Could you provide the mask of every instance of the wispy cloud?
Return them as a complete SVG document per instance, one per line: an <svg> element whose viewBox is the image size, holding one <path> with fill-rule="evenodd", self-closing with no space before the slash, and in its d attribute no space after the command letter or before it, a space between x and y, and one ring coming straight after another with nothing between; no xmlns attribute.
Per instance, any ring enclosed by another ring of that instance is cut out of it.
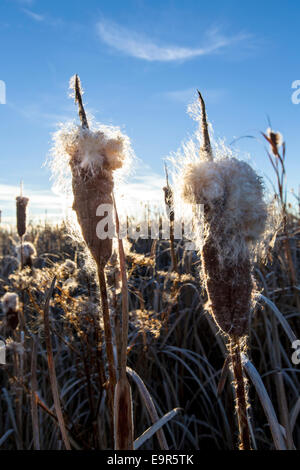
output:
<svg viewBox="0 0 300 470"><path fill-rule="evenodd" d="M122 204L123 201L127 211L133 210L135 214L138 207L145 204L160 206L164 207L164 198L162 189L165 184L165 179L159 174L152 171L147 165L143 164L147 174L138 174L131 177L124 186L125 187L119 186L118 191L118 198Z"/></svg>
<svg viewBox="0 0 300 470"><path fill-rule="evenodd" d="M38 22L42 22L45 21L45 16L40 14L38 14L28 9L24 8L22 9L25 14L34 20Z"/></svg>
<svg viewBox="0 0 300 470"><path fill-rule="evenodd" d="M30 9L26 8L21 8L22 11L30 18L34 21L38 23L44 23L49 26L54 27L62 27L66 24L65 23L63 19L58 17L53 17L47 14L43 14L35 12ZM74 23L69 23L69 26L72 25L74 26Z"/></svg>
<svg viewBox="0 0 300 470"><path fill-rule="evenodd" d="M164 210L164 198L162 189L165 183L164 177L152 171L153 170L142 162L143 168L147 170L147 175L140 174L141 169L124 184L119 184L117 190L117 195L118 205L120 213L126 213L130 215L135 215L141 212L142 207L148 204L152 207L160 210ZM61 220L72 213L72 198L64 198L61 193L57 192L55 187L47 189L33 189L26 186L24 193L30 199L29 208L29 220L34 222L44 220L46 211L47 211L47 218L56 222ZM15 199L20 193L20 187L17 185L0 184L0 208L2 212L2 222L10 224L15 224Z"/></svg>
<svg viewBox="0 0 300 470"><path fill-rule="evenodd" d="M57 219L62 219L62 205L61 198L53 193L50 189L48 190L26 188L25 195L30 198L29 213L29 220L39 220L45 216L45 211L47 211L48 216ZM15 199L20 193L20 186L14 185L0 184L0 207L2 211L2 220L7 223L15 223Z"/></svg>
<svg viewBox="0 0 300 470"><path fill-rule="evenodd" d="M103 20L97 24L98 34L102 41L115 49L133 57L150 61L173 61L193 59L197 57L211 54L219 51L236 43L244 40L250 36L243 34L239 34L235 36L226 36L216 29L212 30L206 34L206 37L203 45L195 48L183 47L175 45L160 45L155 43L150 39L138 33L129 30L111 21Z"/></svg>

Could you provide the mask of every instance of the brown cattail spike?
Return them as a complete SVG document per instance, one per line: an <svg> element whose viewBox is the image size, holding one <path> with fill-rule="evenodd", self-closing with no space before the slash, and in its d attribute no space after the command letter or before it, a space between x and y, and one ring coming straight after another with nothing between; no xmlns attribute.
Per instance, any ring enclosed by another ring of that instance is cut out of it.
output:
<svg viewBox="0 0 300 470"><path fill-rule="evenodd" d="M202 250L202 258L205 282L208 295L208 303L207 307L215 321L222 331L231 337L242 337L247 334L251 304L251 295L253 284L251 274L251 266L249 258L245 257L241 255L235 264L220 263L220 255L218 251L218 242L220 238L215 240L210 235L204 243Z"/></svg>
<svg viewBox="0 0 300 470"><path fill-rule="evenodd" d="M209 134L208 130L208 126L207 119L205 103L203 98L199 90L197 90L201 106L202 116L202 127L203 143L201 149L201 150L205 152L209 160L213 159L212 151Z"/></svg>
<svg viewBox="0 0 300 470"><path fill-rule="evenodd" d="M79 108L79 115L83 129L88 129L89 127L87 119L82 100L82 96L81 89L80 80L77 74L76 73L75 80L75 87L74 92L75 90L75 103L77 103Z"/></svg>
<svg viewBox="0 0 300 470"><path fill-rule="evenodd" d="M16 198L17 222L17 229L19 237L21 238L25 235L26 231L26 210L29 200L28 198L21 196L20 196Z"/></svg>

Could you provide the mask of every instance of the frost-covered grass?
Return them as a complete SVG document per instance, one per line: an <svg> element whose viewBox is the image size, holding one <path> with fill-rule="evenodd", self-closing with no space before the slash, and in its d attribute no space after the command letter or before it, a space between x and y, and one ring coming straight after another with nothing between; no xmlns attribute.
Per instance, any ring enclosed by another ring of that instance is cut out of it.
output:
<svg viewBox="0 0 300 470"><path fill-rule="evenodd" d="M57 275L57 283L50 302L50 319L53 354L64 419L72 448L99 449L112 448L109 417L105 399L106 364L102 322L98 299L95 274L84 264L85 253L83 247L72 241L63 227L30 227L25 240L33 243L37 252L32 271L28 267L22 272L18 271L14 246L18 241L18 236L1 232L1 245L3 253L0 264L1 281L0 286L1 296L8 292L16 292L24 306L25 334L24 341L20 335L20 325L10 336L5 327L5 311L1 308L1 336L9 339L7 349L7 365L0 368L2 390L0 401L0 436L2 449L34 448L31 392L37 393L38 432L41 449L62 449L60 429L56 420L50 383L46 349L43 313L45 298L53 277ZM152 397L159 417L179 406L183 410L164 426L165 436L170 449L231 449L236 447L237 437L231 382L230 378L225 383L222 393L218 396L218 387L225 358L227 354L224 340L203 308L207 300L205 291L198 276L200 262L196 252L184 251L182 243L175 243L180 277L170 269L171 261L168 241L140 240L129 245L126 255L129 287L129 309L130 315L128 357L129 366L140 376ZM296 448L300 448L299 407L299 381L298 366L292 363L291 335L287 336L285 321L296 337L300 336L298 298L297 290L291 286L287 263L283 253L283 233L279 232L273 249L265 263L257 260L254 270L257 287L269 301L260 298L252 317L249 344L250 358L260 375L280 423L289 426ZM255 439L254 447L272 449L274 444L267 417L255 389L250 387L251 425ZM119 321L120 309L119 269L113 257L106 269L107 273L111 318L116 338L120 333ZM135 438L139 437L152 422L137 384L132 381L134 410ZM288 226L295 269L299 277L299 225L295 218L289 214ZM154 436L142 446L146 449L159 449L159 442ZM17 400L22 388L22 421ZM36 367L32 370L34 348L33 339L36 343ZM23 364L23 371L20 375L20 360ZM285 398L288 410L282 407ZM36 374L37 384L35 388L33 379Z"/></svg>

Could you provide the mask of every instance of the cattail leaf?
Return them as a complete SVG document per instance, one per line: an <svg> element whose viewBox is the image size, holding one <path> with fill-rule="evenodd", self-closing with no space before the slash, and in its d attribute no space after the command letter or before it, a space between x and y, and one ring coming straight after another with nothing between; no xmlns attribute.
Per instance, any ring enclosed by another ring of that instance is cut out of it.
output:
<svg viewBox="0 0 300 470"><path fill-rule="evenodd" d="M139 375L135 371L128 367L126 368L127 372L137 385L140 394L145 405L147 409L153 424L160 420L153 400L151 395L143 381ZM157 429L157 436L160 446L162 450L169 450L169 449L163 429Z"/></svg>
<svg viewBox="0 0 300 470"><path fill-rule="evenodd" d="M242 362L243 366L254 386L266 415L269 424L275 447L278 450L286 450L286 447L280 425L270 398L265 387L261 378L258 372L254 366L248 358L242 353Z"/></svg>
<svg viewBox="0 0 300 470"><path fill-rule="evenodd" d="M292 410L290 414L290 424L291 430L292 432L294 428L297 421L297 418L300 412L300 397L298 397L298 399Z"/></svg>
<svg viewBox="0 0 300 470"><path fill-rule="evenodd" d="M2 392L4 397L7 404L8 413L10 418L11 424L14 430L15 439L16 443L17 450L21 450L22 446L21 442L21 438L18 429L16 422L15 414L14 413L12 404L11 399L6 388L2 388Z"/></svg>
<svg viewBox="0 0 300 470"><path fill-rule="evenodd" d="M2 446L7 439L14 431L13 429L9 429L9 430L5 432L5 433L0 439L0 446Z"/></svg>
<svg viewBox="0 0 300 470"><path fill-rule="evenodd" d="M158 421L155 423L142 434L139 438L134 441L134 450L138 449L149 439L163 426L181 411L181 408L174 408L173 410L169 412L165 415Z"/></svg>
<svg viewBox="0 0 300 470"><path fill-rule="evenodd" d="M258 295L258 299L262 299L265 302L275 315L277 319L280 323L289 339L291 343L292 343L298 339L286 319L273 302L262 294Z"/></svg>
<svg viewBox="0 0 300 470"><path fill-rule="evenodd" d="M122 377L117 383L115 388L114 405L114 418L115 450L133 450L133 421L132 410L133 412L132 399L131 388L129 383L126 377Z"/></svg>

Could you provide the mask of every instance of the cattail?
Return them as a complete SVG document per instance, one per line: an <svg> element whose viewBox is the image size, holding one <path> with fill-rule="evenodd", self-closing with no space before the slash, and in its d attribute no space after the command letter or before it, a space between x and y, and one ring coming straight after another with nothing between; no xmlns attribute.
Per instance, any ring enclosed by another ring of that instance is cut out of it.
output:
<svg viewBox="0 0 300 470"><path fill-rule="evenodd" d="M240 433L241 448L246 449L250 448L250 442L246 411L247 405L246 394L240 359L240 340L247 335L252 299L253 284L251 272L250 252L264 231L267 214L266 206L263 200L263 188L261 180L249 165L231 156L223 155L216 159L213 158L207 126L207 122L204 102L200 92L199 97L202 108L202 122L203 144L200 151L200 157L191 159L183 165L181 176L182 180L182 194L184 201L193 204L202 204L204 208L204 231L200 248L203 276L208 296L207 308L220 328L230 339L231 355L235 377L238 416Z"/></svg>
<svg viewBox="0 0 300 470"><path fill-rule="evenodd" d="M34 257L36 256L36 252L35 248L33 244L29 242L24 242L16 247L17 254L19 262L22 263L23 267L28 267L32 268L33 264Z"/></svg>
<svg viewBox="0 0 300 470"><path fill-rule="evenodd" d="M96 216L98 207L105 204L113 207L112 197L113 185L113 175L114 171L121 168L131 155L130 140L117 128L101 125L96 126L92 129L89 128L82 102L79 78L76 75L74 84L76 101L79 106L79 112L82 124L81 126L64 126L54 136L55 145L53 150L56 157L66 158L71 169L72 175L72 188L74 199L73 208L76 213L83 237L97 265L105 266L112 253L112 241L110 237L100 239L97 234L97 226L103 217Z"/></svg>
<svg viewBox="0 0 300 470"><path fill-rule="evenodd" d="M11 330L15 330L17 327L19 323L19 299L17 294L13 293L6 293L2 298L1 300L4 314L6 315L6 321L7 325Z"/></svg>
<svg viewBox="0 0 300 470"><path fill-rule="evenodd" d="M26 231L26 211L29 200L29 198L21 196L18 196L16 199L17 220L17 229L19 237L21 238L25 235Z"/></svg>
<svg viewBox="0 0 300 470"><path fill-rule="evenodd" d="M269 141L272 153L276 156L279 156L279 149L283 144L283 137L281 133L277 131L275 131L270 128L268 128L266 132L266 136L267 136Z"/></svg>
<svg viewBox="0 0 300 470"><path fill-rule="evenodd" d="M109 402L111 410L111 419L113 424L114 390L117 378L112 342L112 335L108 303L106 280L104 269L112 254L112 238L114 234L107 234L107 236L97 233L97 226L104 216L97 215L98 208L103 204L112 215L113 205L113 191L114 185L113 174L115 170L122 168L130 158L131 154L130 142L128 137L122 134L118 128L101 125L96 125L90 129L82 101L82 92L79 78L77 75L71 79L71 86L74 90L75 101L78 105L81 126L69 125L61 128L54 136L54 162L61 158L67 162L71 170L72 178L72 190L74 198L73 208L76 213L78 222L80 226L83 238L97 266L100 292L104 323L104 328L109 375Z"/></svg>
<svg viewBox="0 0 300 470"><path fill-rule="evenodd" d="M167 213L169 219L170 227L170 248L172 263L172 269L176 272L178 272L178 268L176 252L175 247L174 224L175 219L174 206L174 198L173 191L169 183L168 172L167 167L165 164L166 182L166 186L163 188Z"/></svg>

